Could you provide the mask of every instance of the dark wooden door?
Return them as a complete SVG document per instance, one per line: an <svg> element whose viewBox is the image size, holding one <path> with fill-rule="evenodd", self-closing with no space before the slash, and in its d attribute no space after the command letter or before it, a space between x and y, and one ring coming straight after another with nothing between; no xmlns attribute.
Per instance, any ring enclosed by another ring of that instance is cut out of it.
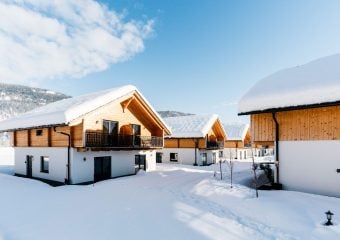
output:
<svg viewBox="0 0 340 240"><path fill-rule="evenodd" d="M156 163L162 163L162 159L163 153L157 152L156 155Z"/></svg>
<svg viewBox="0 0 340 240"><path fill-rule="evenodd" d="M32 176L32 166L33 156L27 155L26 158L26 176L29 178L33 177Z"/></svg>
<svg viewBox="0 0 340 240"><path fill-rule="evenodd" d="M146 155L135 155L135 171L137 172L141 169L143 169L145 172L146 168Z"/></svg>
<svg viewBox="0 0 340 240"><path fill-rule="evenodd" d="M95 157L94 160L94 180L95 182L103 180L110 179L111 177L111 157Z"/></svg>

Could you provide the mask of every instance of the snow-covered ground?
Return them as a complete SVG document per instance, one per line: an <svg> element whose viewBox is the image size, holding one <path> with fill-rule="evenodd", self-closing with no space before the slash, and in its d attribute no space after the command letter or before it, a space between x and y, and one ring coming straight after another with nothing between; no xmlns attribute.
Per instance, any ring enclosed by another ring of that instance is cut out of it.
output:
<svg viewBox="0 0 340 240"><path fill-rule="evenodd" d="M213 176L219 166L200 167L160 164L155 172L105 181L87 186L66 186L54 188L41 182L12 176L0 166L0 182L0 239L35 239L73 239L174 239L285 239L340 239L340 225L326 227L322 225L325 218L324 212L330 209L335 213L334 220L340 224L340 199L287 191L260 191L260 197L256 199L254 190L238 184L231 189L228 183L228 177L225 172L225 180L221 181ZM251 177L250 163L236 163L234 178L236 183L240 183Z"/></svg>

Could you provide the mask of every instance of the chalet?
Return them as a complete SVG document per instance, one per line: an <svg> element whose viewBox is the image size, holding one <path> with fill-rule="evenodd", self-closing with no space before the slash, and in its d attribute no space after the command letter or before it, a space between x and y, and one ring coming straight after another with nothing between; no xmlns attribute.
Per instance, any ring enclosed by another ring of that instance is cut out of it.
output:
<svg viewBox="0 0 340 240"><path fill-rule="evenodd" d="M224 143L224 157L228 158L239 159L245 159L251 157L251 156L248 146L249 148L251 144L250 137L249 124L239 123L227 123L229 124L224 123L223 126L227 136Z"/></svg>
<svg viewBox="0 0 340 240"><path fill-rule="evenodd" d="M165 137L164 149L162 149L162 160L157 162L173 162L192 165L208 165L217 162L223 155L224 141L226 137L222 124L217 115L193 115L189 116L184 116L164 118L164 120L171 130L172 134Z"/></svg>
<svg viewBox="0 0 340 240"><path fill-rule="evenodd" d="M340 54L322 58L300 66L280 71L258 82L249 91L239 102L239 115L251 115L251 137L253 142L264 145L274 142L276 164L277 168L276 181L282 183L285 189L302 191L340 197L340 66Z"/></svg>
<svg viewBox="0 0 340 240"><path fill-rule="evenodd" d="M63 100L49 104L13 118L0 122L0 131L12 132L12 143L15 153L15 175L49 181L57 183L80 184L133 174L141 168L147 171L154 170L156 163L156 150L163 148L163 134L170 134L170 130L143 96L134 86L129 85Z"/></svg>

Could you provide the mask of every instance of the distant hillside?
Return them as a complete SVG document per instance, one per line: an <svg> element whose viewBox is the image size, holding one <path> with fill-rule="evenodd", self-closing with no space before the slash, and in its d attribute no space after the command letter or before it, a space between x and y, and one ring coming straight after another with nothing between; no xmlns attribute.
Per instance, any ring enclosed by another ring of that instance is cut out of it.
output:
<svg viewBox="0 0 340 240"><path fill-rule="evenodd" d="M169 117L184 116L186 116L195 115L190 113L186 113L175 111L158 111L159 115L164 118Z"/></svg>
<svg viewBox="0 0 340 240"><path fill-rule="evenodd" d="M28 87L26 86L0 83L0 121L10 117L29 111L33 109L47 104L53 102L69 97L67 95L45 89Z"/></svg>
<svg viewBox="0 0 340 240"><path fill-rule="evenodd" d="M49 103L64 99L69 97L67 95L45 89L28 87L26 86L10 84L0 83L0 121L8 118L34 109L35 108L45 105ZM0 134L0 145L8 145L8 138L5 134Z"/></svg>

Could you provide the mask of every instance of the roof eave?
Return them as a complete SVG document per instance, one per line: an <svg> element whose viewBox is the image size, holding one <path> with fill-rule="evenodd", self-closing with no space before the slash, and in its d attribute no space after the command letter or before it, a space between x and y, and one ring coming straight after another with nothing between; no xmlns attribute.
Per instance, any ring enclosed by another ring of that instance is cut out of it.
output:
<svg viewBox="0 0 340 240"><path fill-rule="evenodd" d="M34 129L48 128L53 127L59 127L68 126L68 124L63 123L61 124L54 124L46 125L34 126L30 127L18 128L8 129L0 130L0 133L9 132L18 131Z"/></svg>
<svg viewBox="0 0 340 240"><path fill-rule="evenodd" d="M238 113L238 116L241 116L255 114L261 114L268 113L281 112L297 110L300 110L314 108L327 107L336 106L340 106L340 99L339 101L329 102L320 103L312 104L308 104L295 106L291 106L278 108L272 108L261 110L257 110L245 112L242 112Z"/></svg>

